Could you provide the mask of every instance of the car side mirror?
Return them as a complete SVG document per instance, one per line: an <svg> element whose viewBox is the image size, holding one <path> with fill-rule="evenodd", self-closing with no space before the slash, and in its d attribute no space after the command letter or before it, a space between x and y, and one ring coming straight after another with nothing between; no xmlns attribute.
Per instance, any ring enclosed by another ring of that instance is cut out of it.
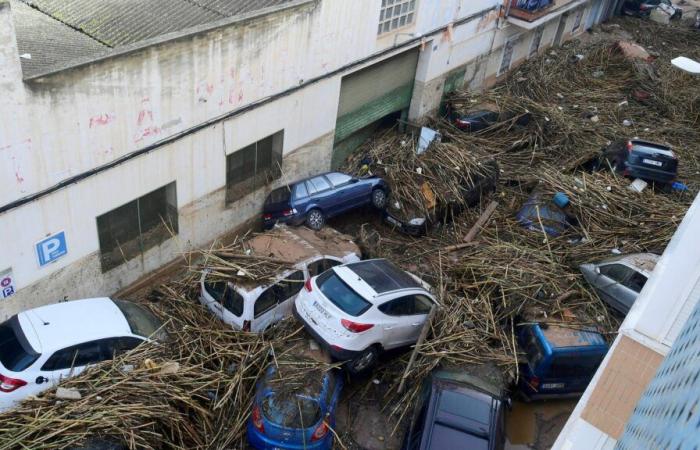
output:
<svg viewBox="0 0 700 450"><path fill-rule="evenodd" d="M596 274L600 274L601 273L600 268L601 267L596 266L594 270Z"/></svg>
<svg viewBox="0 0 700 450"><path fill-rule="evenodd" d="M349 182L353 184L359 182L359 179L357 178L351 178Z"/></svg>

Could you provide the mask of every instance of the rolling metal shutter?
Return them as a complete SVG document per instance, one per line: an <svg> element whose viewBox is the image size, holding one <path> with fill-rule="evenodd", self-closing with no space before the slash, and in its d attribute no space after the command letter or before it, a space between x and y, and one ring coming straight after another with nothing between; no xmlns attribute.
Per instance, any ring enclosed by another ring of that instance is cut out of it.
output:
<svg viewBox="0 0 700 450"><path fill-rule="evenodd" d="M411 100L418 57L418 50L413 50L401 54L345 77L342 79L338 116L336 125L335 142L338 143L348 138L355 132L364 128L389 114L409 108Z"/></svg>

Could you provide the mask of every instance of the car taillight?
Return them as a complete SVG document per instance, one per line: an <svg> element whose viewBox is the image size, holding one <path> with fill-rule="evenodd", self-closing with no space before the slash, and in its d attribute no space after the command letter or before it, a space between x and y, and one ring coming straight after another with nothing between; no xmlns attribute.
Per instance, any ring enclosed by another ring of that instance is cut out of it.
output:
<svg viewBox="0 0 700 450"><path fill-rule="evenodd" d="M0 391L8 393L12 392L21 387L27 385L27 382L23 381L23 380L11 378L0 374Z"/></svg>
<svg viewBox="0 0 700 450"><path fill-rule="evenodd" d="M247 320L243 323L242 331L249 332L251 329L251 321Z"/></svg>
<svg viewBox="0 0 700 450"><path fill-rule="evenodd" d="M297 211L296 210L292 208L293 209L288 209L283 211L282 214L283 216L288 217L293 215L296 214Z"/></svg>
<svg viewBox="0 0 700 450"><path fill-rule="evenodd" d="M254 426L259 432L264 433L265 431L259 406L255 405L252 412L252 422Z"/></svg>
<svg viewBox="0 0 700 450"><path fill-rule="evenodd" d="M363 332L370 329L375 325L371 324L364 324L353 322L345 319L341 319L341 324L348 330L352 332L357 333Z"/></svg>
<svg viewBox="0 0 700 450"><path fill-rule="evenodd" d="M271 220L272 218L272 214L263 214L263 220Z"/></svg>
<svg viewBox="0 0 700 450"><path fill-rule="evenodd" d="M539 389L540 381L539 377L535 376L534 376L530 378L529 383L531 387L535 390Z"/></svg>
<svg viewBox="0 0 700 450"><path fill-rule="evenodd" d="M628 152L628 153L632 153L633 146L632 142L628 141L626 148L627 148Z"/></svg>
<svg viewBox="0 0 700 450"><path fill-rule="evenodd" d="M325 418L317 427L312 435L311 440L313 442L323 439L325 437L329 430L329 428L327 424Z"/></svg>
<svg viewBox="0 0 700 450"><path fill-rule="evenodd" d="M312 292L312 285L311 278L307 279L304 285L306 291L311 292Z"/></svg>

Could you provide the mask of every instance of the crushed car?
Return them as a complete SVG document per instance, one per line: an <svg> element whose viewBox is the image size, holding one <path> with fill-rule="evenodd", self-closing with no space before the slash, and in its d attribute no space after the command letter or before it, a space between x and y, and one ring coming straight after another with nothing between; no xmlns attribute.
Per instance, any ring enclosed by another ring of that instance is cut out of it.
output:
<svg viewBox="0 0 700 450"><path fill-rule="evenodd" d="M610 258L598 263L581 264L580 269L584 277L595 289L603 301L622 314L627 314L656 266L660 256L652 253L637 253Z"/></svg>
<svg viewBox="0 0 700 450"><path fill-rule="evenodd" d="M517 221L525 228L532 231L543 232L553 237L560 236L572 226L578 225L578 221L574 215L568 212L566 208L569 204L569 200L565 195L557 194L551 199L547 199L541 192L534 192L516 214Z"/></svg>
<svg viewBox="0 0 700 450"><path fill-rule="evenodd" d="M622 6L622 12L626 15L647 18L651 15L654 10L661 8L669 14L671 20L681 20L683 13L683 9L672 4L671 0L625 0Z"/></svg>
<svg viewBox="0 0 700 450"><path fill-rule="evenodd" d="M263 217L264 227L268 229L278 223L285 223L291 225L297 225L306 224L310 229L318 230L322 228L328 218L370 204L381 211L386 205L388 193L388 186L381 178L374 176L359 178L338 172L329 172L296 182L273 190L266 199L263 208Z"/></svg>
<svg viewBox="0 0 700 450"><path fill-rule="evenodd" d="M473 449L498 450L504 448L506 436L505 427L505 411L509 408L511 403L500 383L493 383L489 380L471 373L467 370L435 369L424 382L414 405L412 420L403 442L402 450L461 449Z"/></svg>
<svg viewBox="0 0 700 450"><path fill-rule="evenodd" d="M582 327L569 327L557 325L533 323L525 323L518 326L518 344L527 357L519 366L519 392L526 401L576 397L580 396L588 385L608 350L608 345L604 337L595 330L581 329Z"/></svg>
<svg viewBox="0 0 700 450"><path fill-rule="evenodd" d="M205 261L200 281L200 302L205 306L218 318L237 330L260 332L290 315L293 299L309 279L322 273L335 266L361 260L361 253L350 237L328 227L320 231L315 231L305 228L291 228L282 225L258 235L246 242L246 257L254 257L271 258L288 262L289 267L269 276L273 281L263 284L240 276L227 279L212 272Z"/></svg>
<svg viewBox="0 0 700 450"><path fill-rule="evenodd" d="M380 352L415 344L432 308L438 305L429 285L414 275L404 271L385 259L374 259L337 266L318 276L309 279L294 301L294 314L304 325L306 329L336 361L345 361L345 368L353 375L368 371L377 363Z"/></svg>
<svg viewBox="0 0 700 450"><path fill-rule="evenodd" d="M475 132L484 130L497 124L510 121L519 126L525 126L531 121L531 114L527 111L519 113L514 113L500 110L497 105L490 103L478 105L470 108L465 112L460 112L450 103L448 103L447 116L448 120L457 128L466 132Z"/></svg>
<svg viewBox="0 0 700 450"><path fill-rule="evenodd" d="M61 380L78 375L91 365L112 359L116 355L134 349L141 343L153 340L167 341L168 337L161 322L149 310L130 302L105 298L93 298L59 303L30 309L13 316L0 325L0 412L9 409L28 396L36 395L57 385Z"/></svg>
<svg viewBox="0 0 700 450"><path fill-rule="evenodd" d="M625 177L638 178L664 185L672 183L676 179L678 171L678 158L669 146L639 139L632 139L613 143L603 150L599 163L599 168L609 168Z"/></svg>

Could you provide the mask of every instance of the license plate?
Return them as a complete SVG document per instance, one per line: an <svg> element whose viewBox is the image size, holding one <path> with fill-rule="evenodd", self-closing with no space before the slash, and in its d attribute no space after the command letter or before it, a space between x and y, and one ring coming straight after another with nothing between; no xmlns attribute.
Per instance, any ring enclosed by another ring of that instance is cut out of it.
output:
<svg viewBox="0 0 700 450"><path fill-rule="evenodd" d="M555 389L562 388L566 385L563 383L543 383L541 387L543 388L541 389Z"/></svg>
<svg viewBox="0 0 700 450"><path fill-rule="evenodd" d="M660 167L663 165L662 162L644 158L642 161L643 161L643 163Z"/></svg>
<svg viewBox="0 0 700 450"><path fill-rule="evenodd" d="M314 301L313 305L326 319L330 319L331 317L331 315L316 301Z"/></svg>

